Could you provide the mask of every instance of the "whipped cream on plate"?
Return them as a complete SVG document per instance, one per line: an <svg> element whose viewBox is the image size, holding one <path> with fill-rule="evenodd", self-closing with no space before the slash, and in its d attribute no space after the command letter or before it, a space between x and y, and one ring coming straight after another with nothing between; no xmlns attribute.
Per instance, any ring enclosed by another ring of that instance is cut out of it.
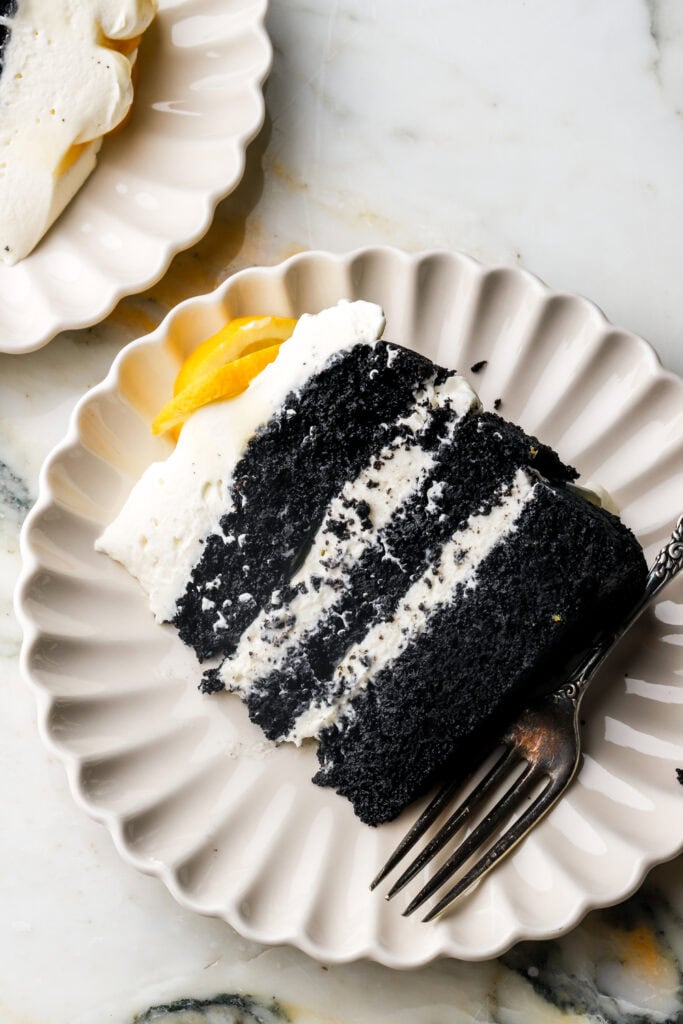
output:
<svg viewBox="0 0 683 1024"><path fill-rule="evenodd" d="M4 47L0 83L0 259L11 266L29 254L94 169L103 137L119 125L127 115L133 100L132 72L139 38L156 14L157 0L13 0L2 5L0 23L7 33Z"/></svg>

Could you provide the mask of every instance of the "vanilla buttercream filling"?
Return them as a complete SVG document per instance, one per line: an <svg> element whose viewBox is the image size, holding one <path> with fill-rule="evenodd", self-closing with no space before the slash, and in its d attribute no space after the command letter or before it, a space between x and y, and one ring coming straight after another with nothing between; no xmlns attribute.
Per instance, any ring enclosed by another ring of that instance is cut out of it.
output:
<svg viewBox="0 0 683 1024"><path fill-rule="evenodd" d="M429 424L431 411L447 405L450 394L459 395L460 389L450 379L439 385L430 383L417 394L415 412L397 422L397 426L410 426L411 433L399 437L391 447L381 450L355 479L346 483L340 495L332 500L305 561L289 583L294 595L286 604L286 614L289 625L284 634L280 627L277 594L272 607L262 610L241 637L237 650L222 666L221 675L228 689L248 692L256 676L262 676L280 667L292 651L314 631L322 616L334 607L341 589L348 586L350 573L366 551L381 541L383 530L396 514L400 515L408 499L417 493L436 463L436 453L421 447L421 434ZM450 421L440 441L442 445L449 441L455 424L464 410ZM340 521L344 522L344 535L340 537L334 525ZM358 507L365 507L368 523L362 523ZM395 558L389 549L384 550L384 559Z"/></svg>
<svg viewBox="0 0 683 1024"><path fill-rule="evenodd" d="M332 696L325 702L314 702L298 717L286 739L297 744L307 738L315 737L349 713L354 696L364 689L412 643L427 628L431 616L441 607L457 599L458 589L476 588L478 568L498 544L503 542L514 530L525 507L533 499L538 480L527 471L519 468L511 485L502 488L497 497L497 503L485 512L470 516L463 529L458 531L442 548L437 559L407 590L390 620L377 622L365 635L360 642L353 645L336 668L329 687Z"/></svg>

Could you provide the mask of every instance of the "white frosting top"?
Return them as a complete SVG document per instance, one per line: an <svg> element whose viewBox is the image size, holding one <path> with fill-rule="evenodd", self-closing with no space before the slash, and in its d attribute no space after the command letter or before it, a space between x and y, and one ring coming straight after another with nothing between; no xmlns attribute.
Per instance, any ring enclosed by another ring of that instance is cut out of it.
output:
<svg viewBox="0 0 683 1024"><path fill-rule="evenodd" d="M275 361L266 367L251 383L246 391L232 400L211 404L197 411L185 425L177 446L166 461L152 464L136 484L118 516L107 528L95 546L123 564L139 581L149 596L150 606L159 621L172 619L177 601L184 592L193 567L200 559L203 539L218 530L221 517L229 508L229 494L233 471L251 436L281 407L288 394L300 388L311 375L319 371L335 352L380 338L386 321L379 305L358 301L341 303L318 314L301 317L290 340L283 344ZM472 391L463 379L463 403L471 402Z"/></svg>
<svg viewBox="0 0 683 1024"><path fill-rule="evenodd" d="M10 29L0 82L0 255L10 265L28 255L94 168L96 152L102 137L117 126L127 114L133 99L131 75L135 52L125 55L107 45L107 40L125 41L136 38L148 27L156 12L158 0L19 0L16 16L1 19ZM82 152L71 149L83 145Z"/></svg>

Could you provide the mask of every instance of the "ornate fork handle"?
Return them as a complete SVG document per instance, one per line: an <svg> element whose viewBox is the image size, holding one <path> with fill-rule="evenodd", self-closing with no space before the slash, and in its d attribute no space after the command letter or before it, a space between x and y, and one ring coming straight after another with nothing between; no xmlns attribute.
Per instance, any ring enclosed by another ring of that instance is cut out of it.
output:
<svg viewBox="0 0 683 1024"><path fill-rule="evenodd" d="M683 569L683 514L678 520L669 540L659 552L648 574L643 594L617 631L602 637L590 651L564 684L555 691L555 697L568 699L578 707L598 668L624 634L634 623L663 587Z"/></svg>
<svg viewBox="0 0 683 1024"><path fill-rule="evenodd" d="M670 540L662 549L657 556L648 577L648 584L652 585L651 581L657 580L656 589L663 585L675 576L683 566L683 515L679 518Z"/></svg>

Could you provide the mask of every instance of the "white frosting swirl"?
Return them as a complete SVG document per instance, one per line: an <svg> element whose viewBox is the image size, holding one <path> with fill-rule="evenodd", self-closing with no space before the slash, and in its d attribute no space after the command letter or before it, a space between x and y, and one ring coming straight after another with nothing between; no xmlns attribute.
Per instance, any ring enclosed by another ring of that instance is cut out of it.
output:
<svg viewBox="0 0 683 1024"><path fill-rule="evenodd" d="M156 12L157 0L20 0L16 16L4 20L11 32L5 51L0 87L0 259L11 265L28 255L93 170L102 137L117 126L127 114L133 100L132 70L137 50L125 54L114 49L109 41L135 40L148 27Z"/></svg>

